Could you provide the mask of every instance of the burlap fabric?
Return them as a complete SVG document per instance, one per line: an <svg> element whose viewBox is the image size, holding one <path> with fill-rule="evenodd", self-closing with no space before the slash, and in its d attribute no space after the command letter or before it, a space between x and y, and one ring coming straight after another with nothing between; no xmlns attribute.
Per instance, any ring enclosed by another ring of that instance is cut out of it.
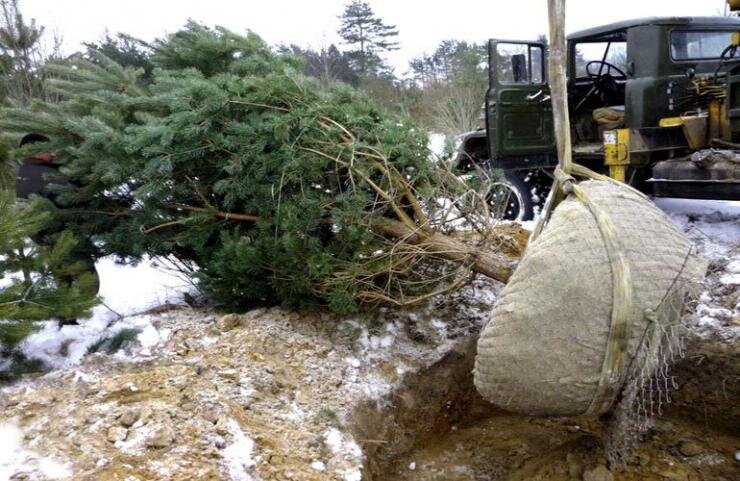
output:
<svg viewBox="0 0 740 481"><path fill-rule="evenodd" d="M554 211L544 230L529 246L517 269L501 293L491 318L479 341L474 373L475 385L483 396L502 408L531 415L568 416L607 411L618 395L620 386L611 386L610 399L594 399L604 393L598 388L602 375L610 331L613 298L612 267L603 236L592 212L582 201L570 195ZM610 217L629 267L633 301L628 312L628 330L625 366L630 365L644 337L651 319L662 318L649 311L661 309L669 291L672 298L681 297L675 289L704 275L705 263L694 255L691 243L652 202L636 191L614 182L592 180L580 183L579 187L587 199ZM612 375L609 382L623 384L626 378Z"/></svg>

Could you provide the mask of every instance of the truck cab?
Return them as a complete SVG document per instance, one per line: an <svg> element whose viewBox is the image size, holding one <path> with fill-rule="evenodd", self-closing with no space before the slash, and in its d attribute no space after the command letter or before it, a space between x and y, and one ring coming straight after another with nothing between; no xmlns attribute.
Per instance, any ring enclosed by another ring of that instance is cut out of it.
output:
<svg viewBox="0 0 740 481"><path fill-rule="evenodd" d="M574 161L636 187L650 195L740 200L740 179L736 154L740 149L740 55L736 54L740 17L670 17L624 21L582 31L568 36L568 98ZM485 127L464 137L457 164L463 169L478 165L502 172L513 194L510 202L519 203L517 212L507 208L508 218L530 218L550 183L549 175L557 162L551 105L547 77L547 45L541 41L517 41L492 39L488 42L489 86L485 98Z"/></svg>

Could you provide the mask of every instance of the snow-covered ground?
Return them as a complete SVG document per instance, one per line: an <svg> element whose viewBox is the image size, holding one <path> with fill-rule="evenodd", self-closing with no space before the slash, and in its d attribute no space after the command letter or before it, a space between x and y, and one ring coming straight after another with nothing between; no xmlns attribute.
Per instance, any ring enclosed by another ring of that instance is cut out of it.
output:
<svg viewBox="0 0 740 481"><path fill-rule="evenodd" d="M740 202L722 201L706 201L664 198L654 200L689 237L698 247L700 253L710 261L708 276L703 285L692 320L693 334L706 338L722 339L727 342L736 342L740 337L740 301L736 295L740 287Z"/></svg>
<svg viewBox="0 0 740 481"><path fill-rule="evenodd" d="M0 450L0 480L4 481L19 473L30 472L36 472L51 480L60 479L68 479L72 474L68 465L30 450L23 446L23 431L16 425L12 423L0 425L0 442L3 446Z"/></svg>
<svg viewBox="0 0 740 481"><path fill-rule="evenodd" d="M680 227L701 247L705 248L704 254L711 257L717 255L728 255L740 248L740 201L723 201L665 198L654 198L653 201Z"/></svg>
<svg viewBox="0 0 740 481"><path fill-rule="evenodd" d="M437 133L430 133L428 146L433 158L431 160L443 159L447 153L446 150L447 143L446 141L447 137L443 134Z"/></svg>
<svg viewBox="0 0 740 481"><path fill-rule="evenodd" d="M158 330L152 323L153 316L145 312L154 308L169 304L176 305L182 303L183 294L194 290L193 286L161 263L147 259L135 266L117 264L113 258L103 258L96 265L101 280L100 295L103 303L95 307L90 318L80 320L78 325L67 325L60 328L57 322L52 320L41 323L39 330L27 338L20 347L23 353L28 359L39 359L52 369L77 364L93 345L102 340L111 338L125 330L138 330L138 355L146 356L151 354L151 348L165 341L169 335L168 330Z"/></svg>

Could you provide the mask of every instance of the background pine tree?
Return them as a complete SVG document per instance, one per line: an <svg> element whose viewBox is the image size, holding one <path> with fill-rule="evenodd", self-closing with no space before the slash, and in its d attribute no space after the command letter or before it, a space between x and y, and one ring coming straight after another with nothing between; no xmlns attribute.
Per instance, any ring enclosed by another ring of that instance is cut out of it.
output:
<svg viewBox="0 0 740 481"><path fill-rule="evenodd" d="M345 42L353 48L348 54L357 73L362 77L373 77L388 72L388 68L383 62L380 56L381 53L399 49L399 45L397 41L398 31L395 26L385 24L380 18L376 16L368 3L361 0L354 0L345 6L345 10L340 17L341 25L338 33Z"/></svg>
<svg viewBox="0 0 740 481"><path fill-rule="evenodd" d="M102 40L95 42L84 43L85 47L91 52L98 52L122 66L127 67L132 67L136 69L142 69L143 73L140 77L140 81L144 83L150 83L153 78L153 70L154 66L150 60L151 52L151 48L144 42L125 34L119 34L114 36L106 32ZM88 55L88 59L94 62L96 57Z"/></svg>
<svg viewBox="0 0 740 481"><path fill-rule="evenodd" d="M325 87L334 82L343 82L353 86L358 86L359 82L359 77L353 68L348 54L340 51L333 43L331 46L316 50L309 48L303 48L297 45L283 46L279 48L281 52L291 54L303 60L303 67L302 72L306 75L314 77L320 80L321 84Z"/></svg>
<svg viewBox="0 0 740 481"><path fill-rule="evenodd" d="M42 48L41 39L44 34L44 28L37 25L33 18L28 23L20 11L18 0L0 0L0 67L2 74L2 80L0 84L0 93L4 102L19 105L28 105L32 99L46 95L42 84L44 73L43 66L48 62L60 58L61 39L54 37L52 48Z"/></svg>
<svg viewBox="0 0 740 481"><path fill-rule="evenodd" d="M27 24L18 8L18 0L1 0L0 5L0 64L4 78L5 96L20 104L27 104L33 98L41 95L41 81L35 68L39 63L39 41L44 31L43 27L37 27L34 20Z"/></svg>

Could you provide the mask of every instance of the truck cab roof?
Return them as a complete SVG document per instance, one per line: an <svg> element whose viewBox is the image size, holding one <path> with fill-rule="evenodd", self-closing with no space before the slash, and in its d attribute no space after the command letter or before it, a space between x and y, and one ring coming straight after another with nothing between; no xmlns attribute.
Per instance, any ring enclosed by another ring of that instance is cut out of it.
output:
<svg viewBox="0 0 740 481"><path fill-rule="evenodd" d="M708 16L710 17L650 17L637 19L625 20L583 30L568 35L568 40L580 42L587 41L602 41L607 40L622 41L626 40L626 34L627 30L634 27L649 26L676 26L705 27L740 28L740 17Z"/></svg>

